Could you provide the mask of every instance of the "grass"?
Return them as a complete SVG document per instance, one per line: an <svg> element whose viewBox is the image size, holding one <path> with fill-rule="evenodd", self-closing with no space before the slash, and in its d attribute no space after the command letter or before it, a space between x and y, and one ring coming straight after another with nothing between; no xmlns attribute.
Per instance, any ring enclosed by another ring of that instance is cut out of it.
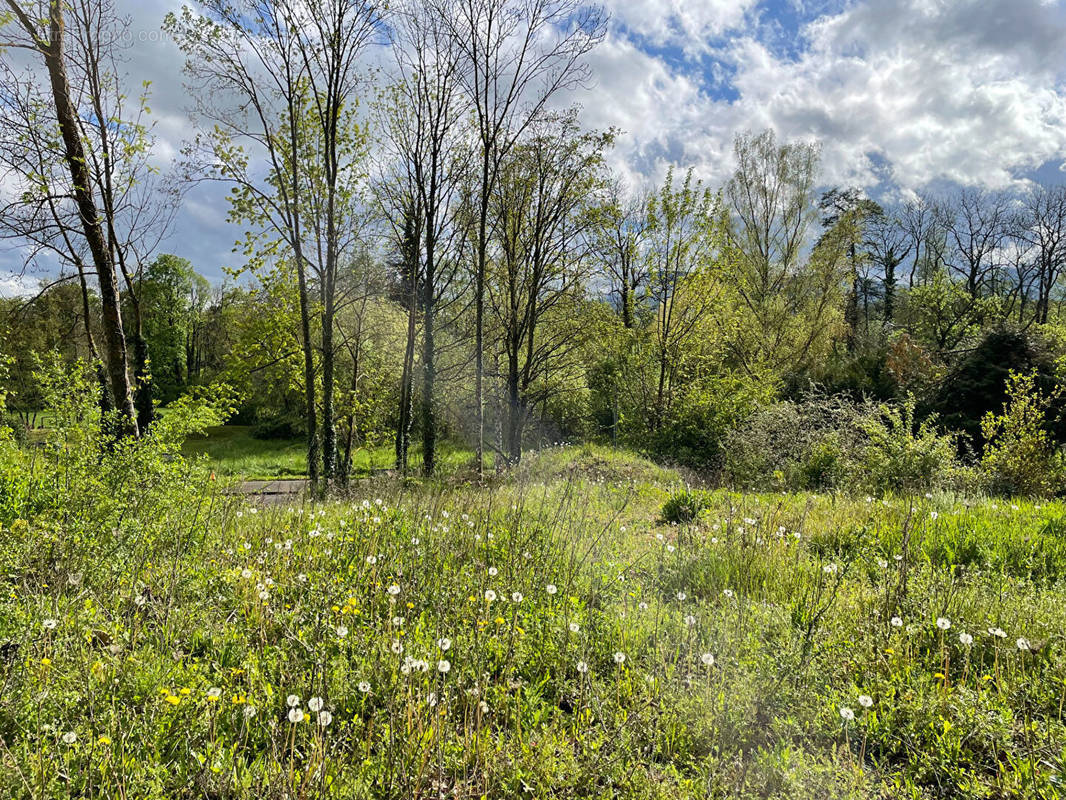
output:
<svg viewBox="0 0 1066 800"><path fill-rule="evenodd" d="M264 798L812 798L1061 797L1064 750L1066 507L939 497L871 499L812 495L703 493L691 523L674 525L663 520L663 505L685 487L683 476L615 450L587 447L551 450L476 488L451 481L415 484L379 477L361 483L354 500L290 508L254 508L222 496L197 468L169 463L130 500L110 501L98 476L72 476L83 489L61 511L9 522L0 564L0 795L13 797Z"/></svg>
<svg viewBox="0 0 1066 800"><path fill-rule="evenodd" d="M306 462L307 446L304 439L258 439L253 436L251 426L228 425L209 428L206 436L189 438L182 450L186 456L206 456L212 467L219 475L238 477L250 480L269 480L281 478L305 478L307 474ZM376 470L391 468L394 463L394 450L390 444L369 449L361 449L353 454L353 475L365 476ZM440 445L438 458L442 471L453 472L471 459L473 452L446 442ZM412 447L411 464L413 471L421 468L421 448Z"/></svg>

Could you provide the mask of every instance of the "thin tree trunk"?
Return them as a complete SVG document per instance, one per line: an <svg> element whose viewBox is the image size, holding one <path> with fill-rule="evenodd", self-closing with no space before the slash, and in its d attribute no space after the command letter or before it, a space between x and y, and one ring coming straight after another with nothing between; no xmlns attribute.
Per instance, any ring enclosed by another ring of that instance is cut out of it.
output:
<svg viewBox="0 0 1066 800"><path fill-rule="evenodd" d="M423 343L423 388L422 409L423 473L427 476L432 476L435 472L436 456L435 377L435 298L434 294L435 276L435 240L434 229L435 221L432 211L428 212L426 222L426 260L423 305L424 320Z"/></svg>
<svg viewBox="0 0 1066 800"><path fill-rule="evenodd" d="M135 436L139 433L127 366L127 349L120 308L120 300L115 269L101 224L96 204L91 192L91 178L73 104L64 58L64 23L61 2L52 0L49 13L50 43L42 48L65 151L65 157L71 176L76 204L83 229L97 273L101 298L104 336L107 364L114 404L125 419L126 431Z"/></svg>

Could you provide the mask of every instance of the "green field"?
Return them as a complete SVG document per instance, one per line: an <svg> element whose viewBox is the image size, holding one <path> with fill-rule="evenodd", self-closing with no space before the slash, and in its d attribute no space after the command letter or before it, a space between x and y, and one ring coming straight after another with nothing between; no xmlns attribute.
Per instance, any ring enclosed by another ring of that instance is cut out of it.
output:
<svg viewBox="0 0 1066 800"><path fill-rule="evenodd" d="M1066 506L947 497L874 498L805 494L684 493L682 476L622 452L587 447L546 452L480 487L441 482L414 485L379 476L359 485L352 501L261 510L217 493L202 472L170 462L128 496L110 497L92 475L64 506L61 526L45 513L7 525L0 575L1 797L267 798L872 798L1048 798L1060 796L1065 747ZM686 508L696 512L691 522L669 522Z"/></svg>
<svg viewBox="0 0 1066 800"><path fill-rule="evenodd" d="M268 480L278 478L302 478L307 476L306 461L307 445L304 439L259 439L252 436L252 426L228 425L210 428L206 436L189 438L183 449L184 454L192 457L205 455L218 475L238 477L250 480ZM367 476L377 470L392 468L395 462L394 451L391 444L370 449L360 449L353 454L353 476ZM438 462L444 472L451 472L470 461L473 455L472 451L443 442L438 449ZM411 451L411 469L418 470L421 466L421 448L413 445Z"/></svg>

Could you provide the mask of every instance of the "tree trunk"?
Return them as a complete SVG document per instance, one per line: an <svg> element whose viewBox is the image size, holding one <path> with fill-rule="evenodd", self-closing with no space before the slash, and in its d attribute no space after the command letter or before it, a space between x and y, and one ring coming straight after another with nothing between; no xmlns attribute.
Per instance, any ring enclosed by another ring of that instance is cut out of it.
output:
<svg viewBox="0 0 1066 800"><path fill-rule="evenodd" d="M435 298L434 294L435 274L435 255L434 218L431 212L426 219L426 260L423 303L424 323L423 350L423 387L422 410L423 464L423 474L431 477L435 472L436 456L435 377Z"/></svg>
<svg viewBox="0 0 1066 800"><path fill-rule="evenodd" d="M104 338L111 389L115 406L122 414L127 434L138 435L137 418L127 368L127 349L120 308L120 300L114 263L104 235L95 201L91 192L91 178L72 100L64 58L64 25L62 5L58 0L52 0L49 13L50 43L42 49L50 83L76 203L83 230L97 271L102 307Z"/></svg>

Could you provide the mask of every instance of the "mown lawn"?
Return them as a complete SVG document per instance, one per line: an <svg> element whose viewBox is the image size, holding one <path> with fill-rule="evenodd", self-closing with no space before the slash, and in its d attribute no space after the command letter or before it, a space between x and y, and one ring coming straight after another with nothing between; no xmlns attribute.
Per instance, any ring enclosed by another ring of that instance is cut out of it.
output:
<svg viewBox="0 0 1066 800"><path fill-rule="evenodd" d="M183 798L721 798L1060 797L1064 754L1066 510L1061 503L1032 504L948 497L886 498L707 493L695 521L673 525L662 518L663 504L683 488L682 476L614 450L585 448L549 451L481 487L376 478L359 485L353 502L259 510L220 495L196 469L158 490L140 509L85 500L62 515L9 524L0 568L0 796Z"/></svg>

